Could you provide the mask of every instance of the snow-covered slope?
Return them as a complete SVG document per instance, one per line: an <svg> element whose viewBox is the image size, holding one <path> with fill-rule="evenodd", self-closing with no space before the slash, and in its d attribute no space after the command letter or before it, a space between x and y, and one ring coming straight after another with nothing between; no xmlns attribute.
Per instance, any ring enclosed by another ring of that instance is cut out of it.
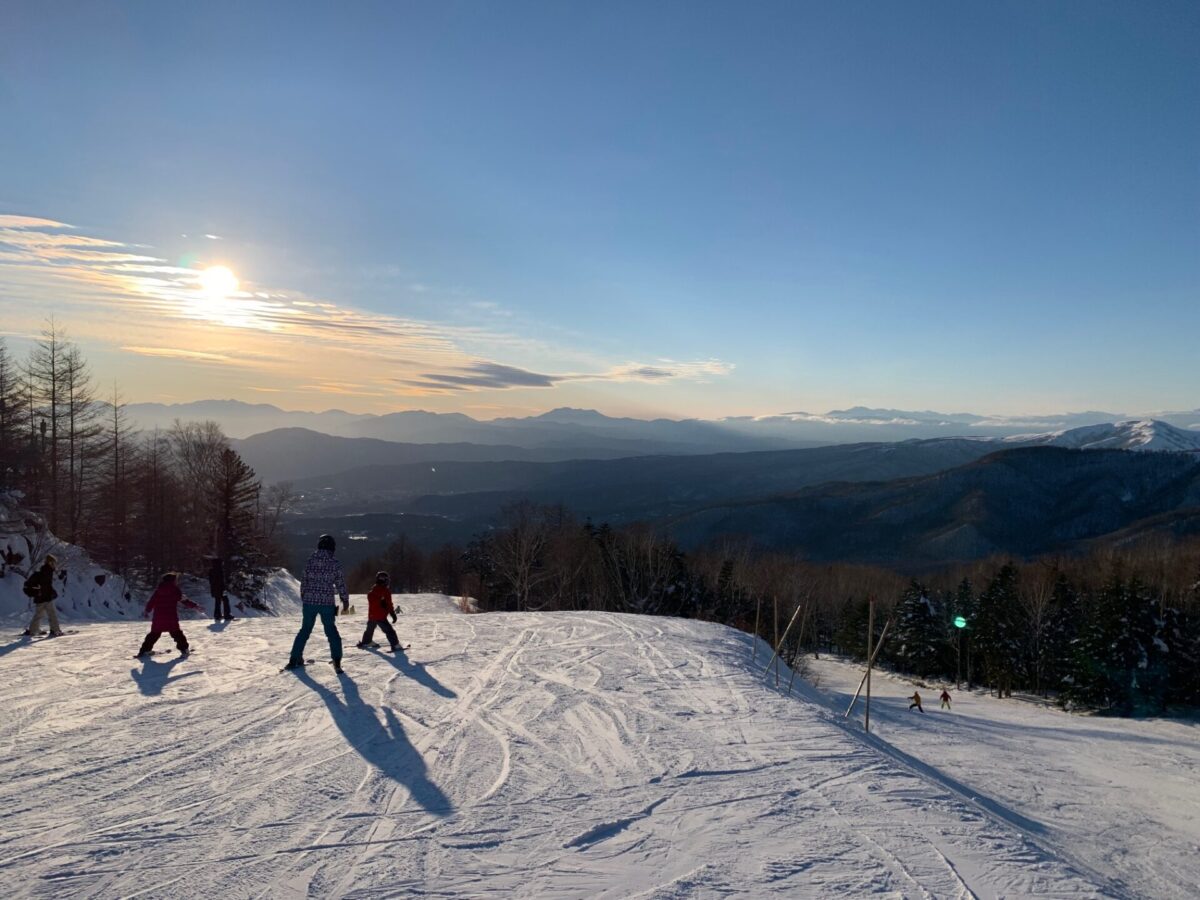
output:
<svg viewBox="0 0 1200 900"><path fill-rule="evenodd" d="M920 686L926 715L908 709L913 682L876 670L871 718L874 734L922 767L958 782L1023 822L1043 840L1104 875L1128 897L1195 897L1200 880L1200 748L1195 721L1163 719L1137 720L1068 714L1030 696L1000 701L984 691L958 691L951 682L952 708L939 710L940 685ZM862 667L838 659L811 660L811 677L843 712L861 679Z"/></svg>
<svg viewBox="0 0 1200 900"><path fill-rule="evenodd" d="M1119 449L1153 451L1185 451L1200 452L1200 431L1185 430L1158 420L1132 420L1115 423L1104 423L1037 435L1021 435L1004 439L1006 442L1050 445L1080 449Z"/></svg>
<svg viewBox="0 0 1200 900"><path fill-rule="evenodd" d="M258 619L190 629L199 652L132 660L142 627L126 623L93 624L55 643L0 643L0 682L6 686L0 757L0 896L369 897L425 895L443 897L933 897L1106 896L1114 886L1056 848L1050 835L987 797L991 787L952 782L845 725L805 683L789 698L752 663L747 636L715 624L603 614L459 614L446 597L404 597L400 633L413 646L405 657L349 649L343 678L321 662L297 674L279 672L297 621ZM326 650L318 633L308 655L320 659Z"/></svg>

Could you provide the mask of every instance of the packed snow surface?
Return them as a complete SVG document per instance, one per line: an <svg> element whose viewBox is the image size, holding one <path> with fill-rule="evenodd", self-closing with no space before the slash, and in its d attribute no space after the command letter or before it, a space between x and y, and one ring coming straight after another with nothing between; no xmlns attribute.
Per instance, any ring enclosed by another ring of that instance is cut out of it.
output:
<svg viewBox="0 0 1200 900"><path fill-rule="evenodd" d="M875 736L911 758L914 766L959 783L963 790L1034 832L1040 840L1100 874L1124 896L1195 898L1200 884L1200 723L1186 720L1109 718L1066 713L1032 696L998 699L982 690L960 692L950 683L951 710L941 711L938 700L943 684L921 686L877 670L873 676L872 730ZM843 712L861 681L863 666L836 659L809 660L809 677ZM921 692L926 715L908 709L914 688Z"/></svg>
<svg viewBox="0 0 1200 900"><path fill-rule="evenodd" d="M281 673L297 618L183 623L198 652L182 660L172 651L144 661L131 659L146 626L130 622L81 624L79 633L50 641L0 643L0 680L7 692L0 724L0 897L648 897L1067 897L1124 895L1122 885L1089 868L1084 854L1064 853L1045 824L1005 807L996 790L1007 764L968 787L982 760L951 780L849 726L800 678L792 697L762 674L762 645L754 666L748 636L720 626L681 620L585 613L463 615L442 596L403 597L399 633L412 647L404 656L353 648L365 603L341 627L349 640L342 678L329 667L319 626L306 654L318 662L298 673ZM1029 768L1044 769L1071 745L1030 725L1025 728ZM978 750L1021 738L995 726L976 729ZM931 713L925 723L931 735L966 726ZM1118 829L1123 808L1092 809ZM1154 738L1155 753L1191 758Z"/></svg>

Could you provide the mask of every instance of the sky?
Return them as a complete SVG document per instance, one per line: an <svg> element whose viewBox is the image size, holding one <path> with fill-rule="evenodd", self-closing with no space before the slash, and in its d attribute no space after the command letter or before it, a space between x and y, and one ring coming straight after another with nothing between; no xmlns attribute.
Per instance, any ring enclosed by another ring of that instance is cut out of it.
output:
<svg viewBox="0 0 1200 900"><path fill-rule="evenodd" d="M1129 413L1200 407L1200 4L1189 2L703 2L79 3L7 0L0 18L0 333L19 354L51 317L86 351L98 380L137 402L230 397L300 409L461 411L482 418L574 406L633 416L763 415L862 406L1006 414L1095 409Z"/></svg>

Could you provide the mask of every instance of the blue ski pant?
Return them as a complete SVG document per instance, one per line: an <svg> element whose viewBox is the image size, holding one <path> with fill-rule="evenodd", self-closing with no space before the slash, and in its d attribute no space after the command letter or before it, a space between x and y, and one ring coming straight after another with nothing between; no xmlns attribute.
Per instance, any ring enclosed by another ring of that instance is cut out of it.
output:
<svg viewBox="0 0 1200 900"><path fill-rule="evenodd" d="M336 606L330 605L304 604L302 608L302 622L301 627L294 641L291 653L291 660L303 660L304 649L311 634L317 618L320 617L324 632L329 644L331 657L334 662L340 662L342 655L342 641L336 625Z"/></svg>

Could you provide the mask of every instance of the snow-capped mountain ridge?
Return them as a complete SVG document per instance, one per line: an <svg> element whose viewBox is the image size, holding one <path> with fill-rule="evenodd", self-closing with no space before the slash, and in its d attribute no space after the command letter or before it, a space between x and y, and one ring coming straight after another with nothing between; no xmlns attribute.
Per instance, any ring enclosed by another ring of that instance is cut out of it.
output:
<svg viewBox="0 0 1200 900"><path fill-rule="evenodd" d="M1006 442L1040 444L1081 449L1119 449L1143 451L1190 452L1200 452L1200 432L1182 429L1159 420L1145 419L1092 425L1035 435L1019 435L1004 439Z"/></svg>

